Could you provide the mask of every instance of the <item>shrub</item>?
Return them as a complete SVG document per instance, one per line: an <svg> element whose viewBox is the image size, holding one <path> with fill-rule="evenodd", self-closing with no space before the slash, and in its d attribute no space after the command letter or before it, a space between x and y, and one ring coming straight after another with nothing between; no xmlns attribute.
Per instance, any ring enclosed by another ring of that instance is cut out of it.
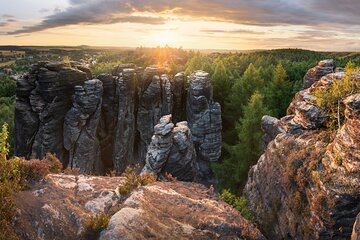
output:
<svg viewBox="0 0 360 240"><path fill-rule="evenodd" d="M90 217L90 219L86 222L85 226L84 239L88 240L97 239L98 239L100 234L102 230L106 229L110 220L110 216L104 213L100 213Z"/></svg>
<svg viewBox="0 0 360 240"><path fill-rule="evenodd" d="M220 194L220 198L227 203L233 207L240 212L243 217L248 220L254 223L255 222L255 218L253 215L251 210L248 206L247 199L246 201L245 197L237 197L234 195L228 190L222 190L224 191Z"/></svg>
<svg viewBox="0 0 360 240"><path fill-rule="evenodd" d="M47 153L43 159L42 161L43 161L49 165L49 169L51 173L61 173L63 167L61 162L60 161L56 156L56 155L51 153Z"/></svg>
<svg viewBox="0 0 360 240"><path fill-rule="evenodd" d="M144 186L154 182L156 181L156 179L153 174L148 173L144 173L140 174L141 175L136 174L136 169L140 167L138 165L134 168L128 166L125 171L123 175L124 179L124 181L118 188L120 194L122 195L126 195L130 193L133 190L140 186Z"/></svg>
<svg viewBox="0 0 360 240"><path fill-rule="evenodd" d="M36 159L28 161L29 160L25 160L21 159L19 163L20 163L19 167L20 167L21 174L24 181L38 181L42 179L48 174L50 173L50 166L44 161L43 161Z"/></svg>
<svg viewBox="0 0 360 240"><path fill-rule="evenodd" d="M344 121L344 107L343 100L348 96L352 94L360 92L360 82L353 77L354 73L359 71L359 68L356 68L350 61L346 67L346 75L344 79L334 79L332 84L326 88L320 88L314 91L313 94L316 98L314 103L323 109L328 119L326 126L334 130L336 124L339 129Z"/></svg>

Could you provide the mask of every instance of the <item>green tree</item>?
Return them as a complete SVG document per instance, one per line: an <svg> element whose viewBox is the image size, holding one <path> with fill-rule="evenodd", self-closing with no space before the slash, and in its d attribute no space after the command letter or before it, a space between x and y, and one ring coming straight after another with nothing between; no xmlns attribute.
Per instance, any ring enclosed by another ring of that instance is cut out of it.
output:
<svg viewBox="0 0 360 240"><path fill-rule="evenodd" d="M244 113L244 117L239 120L236 129L238 134L239 142L234 146L225 145L228 155L223 161L222 163L214 164L213 169L219 180L219 184L220 188L228 188L237 193L245 184L250 167L256 163L261 153L261 140L262 136L261 125L261 119L263 115L269 114L269 110L265 106L263 102L263 97L257 90L251 97L247 105L243 109Z"/></svg>
<svg viewBox="0 0 360 240"><path fill-rule="evenodd" d="M326 88L319 88L312 94L316 97L314 101L317 105L323 109L326 114L328 118L327 125L330 128L335 128L336 125L339 129L344 121L344 108L343 100L348 96L352 94L360 92L360 82L352 77L354 71L360 71L353 62L349 62L346 66L346 74L344 79L334 79L332 84Z"/></svg>
<svg viewBox="0 0 360 240"><path fill-rule="evenodd" d="M283 64L278 64L274 71L273 77L271 81L267 87L265 93L265 97L268 108L272 111L273 115L278 118L283 116L286 114L286 110L291 100L291 93L292 87L291 82L286 80L287 74L285 70L282 65Z"/></svg>
<svg viewBox="0 0 360 240"><path fill-rule="evenodd" d="M229 110L229 114L230 114L233 121L237 121L242 115L243 111L243 106L246 105L252 95L256 91L262 91L264 85L264 81L261 77L260 72L256 69L251 62L241 78L235 82L232 88L228 103L227 104Z"/></svg>
<svg viewBox="0 0 360 240"><path fill-rule="evenodd" d="M220 60L215 61L215 64L214 73L212 76L212 81L214 93L214 97L215 101L219 102L221 106L225 107L225 102L231 89L231 83L224 64L222 60L218 59Z"/></svg>
<svg viewBox="0 0 360 240"><path fill-rule="evenodd" d="M200 70L202 70L203 63L202 61L202 57L200 53L197 53L189 60L185 67L185 75L187 76L191 74L195 71Z"/></svg>

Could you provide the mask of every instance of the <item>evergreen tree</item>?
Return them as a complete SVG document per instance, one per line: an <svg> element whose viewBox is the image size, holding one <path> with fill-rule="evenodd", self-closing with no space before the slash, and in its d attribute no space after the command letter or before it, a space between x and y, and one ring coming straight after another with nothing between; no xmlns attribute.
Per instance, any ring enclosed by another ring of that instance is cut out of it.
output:
<svg viewBox="0 0 360 240"><path fill-rule="evenodd" d="M248 171L252 165L256 164L261 152L261 140L262 136L261 125L261 119L263 115L269 114L269 110L264 106L263 97L258 91L256 91L251 97L247 105L243 108L244 116L238 123L236 128L239 140L238 144L231 146L225 145L228 155L222 163L214 164L213 169L219 180L219 186L222 188L228 188L232 190L232 192L238 192L244 185L246 181Z"/></svg>
<svg viewBox="0 0 360 240"><path fill-rule="evenodd" d="M232 88L228 103L227 104L229 111L229 115L230 113L229 119L231 119L235 122L242 116L242 112L243 106L247 104L252 94L257 90L262 92L264 81L261 77L260 72L256 69L252 63L251 63L246 70L241 78L237 81L235 83Z"/></svg>
<svg viewBox="0 0 360 240"><path fill-rule="evenodd" d="M286 110L291 100L291 95L292 87L291 82L286 80L287 74L285 70L282 65L283 64L278 64L274 71L273 78L266 89L266 94L265 94L267 106L272 112L274 116L278 118L283 116L286 114Z"/></svg>
<svg viewBox="0 0 360 240"><path fill-rule="evenodd" d="M222 107L224 108L225 102L231 89L231 84L224 64L222 60L218 59L220 60L215 61L214 73L212 76L212 80L214 96L215 101L219 102Z"/></svg>

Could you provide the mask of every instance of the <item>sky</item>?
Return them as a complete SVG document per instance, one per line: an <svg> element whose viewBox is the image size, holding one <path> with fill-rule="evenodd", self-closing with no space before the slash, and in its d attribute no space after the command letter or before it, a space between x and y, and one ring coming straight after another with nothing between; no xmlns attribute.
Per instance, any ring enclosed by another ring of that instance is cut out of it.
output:
<svg viewBox="0 0 360 240"><path fill-rule="evenodd" d="M133 47L143 46L152 47L168 45L172 47L182 47L186 49L230 49L238 50L292 48L301 48L314 50L335 51L360 51L360 0L180 0L175 1L161 0L0 0L0 45L67 45L74 46L81 45L100 46Z"/></svg>

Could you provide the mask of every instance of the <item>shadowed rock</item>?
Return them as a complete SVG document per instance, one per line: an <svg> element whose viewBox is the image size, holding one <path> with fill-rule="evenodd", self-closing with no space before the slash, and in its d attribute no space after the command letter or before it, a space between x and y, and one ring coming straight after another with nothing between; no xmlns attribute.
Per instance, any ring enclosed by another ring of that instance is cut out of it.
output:
<svg viewBox="0 0 360 240"><path fill-rule="evenodd" d="M57 63L39 62L33 66L27 75L17 81L17 96L15 112L15 155L28 158L33 157L41 159L48 152L55 153L62 161L65 166L68 161L67 151L63 148L63 126L65 115L71 107L71 96L73 95L75 85L83 84L88 77L87 73L76 68L69 67L62 63Z"/></svg>
<svg viewBox="0 0 360 240"><path fill-rule="evenodd" d="M84 86L75 86L75 93L73 96L73 107L68 112L65 117L64 124L64 148L69 151L69 166L72 168L79 168L82 173L92 174L91 173L99 174L103 172L103 168L100 156L100 148L99 141L96 134L100 119L102 101L103 87L102 82L97 79L85 81Z"/></svg>
<svg viewBox="0 0 360 240"><path fill-rule="evenodd" d="M196 157L190 131L187 125L187 122L181 122L177 123L175 128L171 120L171 115L167 115L162 117L154 129L154 135L148 149L146 157L146 163L143 172L151 172L157 176L169 173L173 176L182 181L192 181L196 175L195 164Z"/></svg>
<svg viewBox="0 0 360 240"><path fill-rule="evenodd" d="M197 168L200 178L209 180L213 178L209 163L218 160L221 154L221 131L222 127L221 110L219 103L213 101L213 89L211 83L210 76L208 73L201 71L197 71L190 76L190 82L187 99L187 107L186 111L188 124L192 134L192 138L195 146L197 157Z"/></svg>
<svg viewBox="0 0 360 240"><path fill-rule="evenodd" d="M137 86L137 81L136 74L134 69L125 69L119 74L119 79L117 79L116 84L116 92L117 100L116 98L117 113L113 153L113 159L115 174L120 175L124 171L126 167L130 165L133 166L140 162L139 161L134 154L134 150L136 131L136 116L135 118L136 110Z"/></svg>
<svg viewBox="0 0 360 240"><path fill-rule="evenodd" d="M163 115L171 114L172 104L172 96L171 91L170 82L166 76L162 74L164 70L160 68L154 67L149 67L145 69L142 80L140 83L139 99L139 103L137 111L137 129L140 136L139 163L143 166L146 154L147 148L151 142L151 138L154 132L154 127Z"/></svg>

